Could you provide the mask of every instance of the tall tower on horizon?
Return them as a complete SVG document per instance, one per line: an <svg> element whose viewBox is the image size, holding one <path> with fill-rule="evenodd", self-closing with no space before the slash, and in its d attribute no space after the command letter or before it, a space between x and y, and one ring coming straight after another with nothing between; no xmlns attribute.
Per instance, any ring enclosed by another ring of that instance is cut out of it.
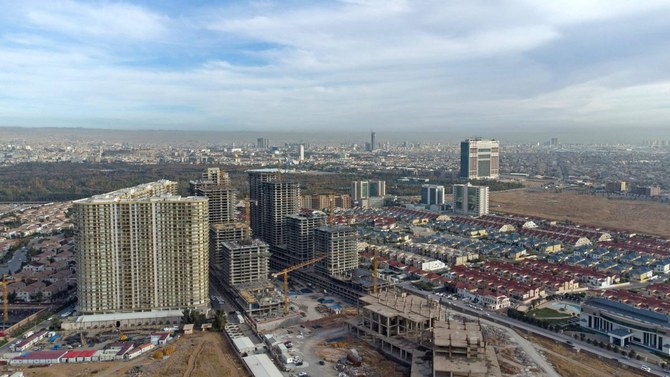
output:
<svg viewBox="0 0 670 377"><path fill-rule="evenodd" d="M370 150L371 152L375 150L376 146L376 132L372 131L371 130L371 135Z"/></svg>
<svg viewBox="0 0 670 377"><path fill-rule="evenodd" d="M461 142L461 151L460 160L461 164L460 173L460 177L466 179L495 179L499 178L499 142L492 139L488 140L484 140L480 138L472 138Z"/></svg>

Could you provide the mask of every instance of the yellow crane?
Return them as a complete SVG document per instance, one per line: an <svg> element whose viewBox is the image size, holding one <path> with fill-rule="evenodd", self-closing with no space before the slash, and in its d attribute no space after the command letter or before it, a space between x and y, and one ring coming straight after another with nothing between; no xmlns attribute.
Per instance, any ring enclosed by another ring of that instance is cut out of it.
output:
<svg viewBox="0 0 670 377"><path fill-rule="evenodd" d="M245 202L245 217L244 222L245 220L246 229L245 240L249 240L251 235L250 216L250 198L251 197L247 196Z"/></svg>
<svg viewBox="0 0 670 377"><path fill-rule="evenodd" d="M328 220L328 224L332 225L334 224L335 204L335 195L336 194L332 193L329 196L329 207Z"/></svg>
<svg viewBox="0 0 670 377"><path fill-rule="evenodd" d="M6 280L6 275L3 275L2 280L0 283L2 286L2 290L3 312L3 316L5 326L7 324L9 320L8 311L8 292L7 285L9 284Z"/></svg>
<svg viewBox="0 0 670 377"><path fill-rule="evenodd" d="M283 275L284 289L284 313L288 315L289 309L289 302L288 279L288 273L296 270L313 264L325 259L327 255L323 255L312 259L286 268L279 272L275 273L271 275L273 279L279 277L277 276Z"/></svg>
<svg viewBox="0 0 670 377"><path fill-rule="evenodd" d="M379 257L378 257L376 248L375 248L373 257L372 262L373 285L373 294L377 294L378 292L378 263Z"/></svg>

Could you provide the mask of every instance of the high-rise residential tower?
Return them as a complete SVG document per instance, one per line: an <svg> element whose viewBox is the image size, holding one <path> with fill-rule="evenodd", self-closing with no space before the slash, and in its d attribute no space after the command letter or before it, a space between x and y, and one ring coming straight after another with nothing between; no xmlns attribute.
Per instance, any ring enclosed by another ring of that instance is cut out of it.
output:
<svg viewBox="0 0 670 377"><path fill-rule="evenodd" d="M467 215L478 216L484 215L489 213L489 188L485 186L474 186L469 184L458 184L453 186L454 204L454 212Z"/></svg>
<svg viewBox="0 0 670 377"><path fill-rule="evenodd" d="M341 276L346 275L359 266L357 246L357 234L355 230L349 226L337 225L331 225L322 227L316 229L314 234L315 250L315 256L327 255L324 260L316 264L317 271L332 276Z"/></svg>
<svg viewBox="0 0 670 377"><path fill-rule="evenodd" d="M279 245L286 245L287 241L286 222L286 216L299 213L300 189L299 184L292 182L267 181L262 183L262 195L259 202L259 209L261 217L259 226L260 230L260 238L267 242L271 247Z"/></svg>
<svg viewBox="0 0 670 377"><path fill-rule="evenodd" d="M256 169L247 171L249 182L250 219L250 226L255 237L262 237L262 232L261 227L262 221L262 216L260 204L263 197L263 183L266 182L274 181L278 178L278 173L277 169Z"/></svg>
<svg viewBox="0 0 670 377"><path fill-rule="evenodd" d="M376 133L373 131L371 131L371 135L370 148L369 150L372 152L373 151L376 149Z"/></svg>
<svg viewBox="0 0 670 377"><path fill-rule="evenodd" d="M310 211L294 215L290 215L286 217L286 226L288 235L287 244L287 264L292 265L309 260L314 258L314 233L315 229L326 225L326 214L320 211Z"/></svg>
<svg viewBox="0 0 670 377"><path fill-rule="evenodd" d="M162 180L74 201L75 241L77 256L78 303L77 310L83 314L93 314L127 312L145 312L155 310L177 310L192 309L205 312L209 307L208 288L208 199L203 197L176 197L176 182Z"/></svg>
<svg viewBox="0 0 670 377"><path fill-rule="evenodd" d="M433 206L441 206L444 204L445 200L444 201L445 190L444 186L439 185L435 185L423 184L421 190L421 204L422 204L428 207Z"/></svg>
<svg viewBox="0 0 670 377"><path fill-rule="evenodd" d="M484 140L480 138L473 138L461 142L461 161L460 177L466 179L497 179L499 176L499 142L495 140Z"/></svg>

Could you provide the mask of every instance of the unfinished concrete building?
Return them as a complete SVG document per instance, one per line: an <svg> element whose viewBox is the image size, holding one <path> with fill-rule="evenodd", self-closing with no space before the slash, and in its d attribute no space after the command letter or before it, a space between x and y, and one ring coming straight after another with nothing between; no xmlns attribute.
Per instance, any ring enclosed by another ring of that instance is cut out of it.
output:
<svg viewBox="0 0 670 377"><path fill-rule="evenodd" d="M209 233L210 245L209 243L210 253L210 267L217 270L221 270L225 263L227 263L223 253L223 242L240 241L249 238L249 228L243 223L229 223L227 224L214 224L210 225Z"/></svg>
<svg viewBox="0 0 670 377"><path fill-rule="evenodd" d="M286 245L287 241L286 220L286 216L299 213L299 202L300 188L298 183L292 182L282 182L268 181L262 183L262 195L259 204L259 208L261 212L260 237L271 246L282 245Z"/></svg>
<svg viewBox="0 0 670 377"><path fill-rule="evenodd" d="M209 200L209 218L210 224L221 224L234 222L236 220L235 216L236 194L232 186L224 185L202 185L196 189L196 196L206 196Z"/></svg>
<svg viewBox="0 0 670 377"><path fill-rule="evenodd" d="M483 338L480 324L476 322L467 322L452 320L435 322L433 330L433 377L478 377L501 376L501 371L493 347L487 345Z"/></svg>
<svg viewBox="0 0 670 377"><path fill-rule="evenodd" d="M270 253L268 250L268 246L265 242L258 240L249 240L245 241L222 242L222 257L224 261L222 264L222 276L224 283L233 287L242 284L268 280L269 274L269 263Z"/></svg>
<svg viewBox="0 0 670 377"><path fill-rule="evenodd" d="M230 184L229 174L223 171L219 168L207 168L202 174L198 180L194 180L189 182L189 186L191 195L197 195L197 191L200 187L210 185L218 185L229 186Z"/></svg>
<svg viewBox="0 0 670 377"><path fill-rule="evenodd" d="M270 280L240 284L235 287L235 292L234 297L247 314L253 317L257 320L262 320L267 317L278 316L283 314L283 293L277 290Z"/></svg>
<svg viewBox="0 0 670 377"><path fill-rule="evenodd" d="M327 258L315 265L318 272L332 276L347 276L353 270L358 268L359 262L357 246L358 239L356 231L352 228L348 226L338 225L331 225L318 228L314 231L315 255L321 255L326 254Z"/></svg>
<svg viewBox="0 0 670 377"><path fill-rule="evenodd" d="M347 321L349 331L399 361L411 365L414 357L425 357L426 350L420 351L419 345L430 346L432 337L431 331L436 321L446 319L446 313L441 305L433 301L393 289L381 291L378 295L366 295L359 299L358 317Z"/></svg>
<svg viewBox="0 0 670 377"><path fill-rule="evenodd" d="M261 237L262 233L261 228L262 217L261 206L261 199L263 196L263 183L266 182L275 181L278 176L278 169L255 169L247 171L249 183L250 218L250 224L253 234L258 237Z"/></svg>
<svg viewBox="0 0 670 377"><path fill-rule="evenodd" d="M315 258L314 247L314 235L315 229L324 226L326 222L326 214L320 211L309 211L294 215L290 215L286 217L287 237L287 256L286 265L292 265Z"/></svg>

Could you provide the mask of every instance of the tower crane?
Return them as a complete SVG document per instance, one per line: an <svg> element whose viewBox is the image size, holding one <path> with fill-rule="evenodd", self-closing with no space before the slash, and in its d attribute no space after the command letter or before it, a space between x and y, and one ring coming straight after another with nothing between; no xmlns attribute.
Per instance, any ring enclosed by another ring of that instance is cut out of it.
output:
<svg viewBox="0 0 670 377"><path fill-rule="evenodd" d="M245 240L249 240L251 235L251 231L250 212L250 198L248 195L245 200L245 217L244 222L245 220L246 233L244 238Z"/></svg>
<svg viewBox="0 0 670 377"><path fill-rule="evenodd" d="M328 223L330 225L334 225L335 202L335 195L336 194L332 193L329 196L329 204Z"/></svg>
<svg viewBox="0 0 670 377"><path fill-rule="evenodd" d="M2 290L3 312L3 318L5 327L9 320L8 311L8 291L7 286L9 283L5 280L6 275L3 275L2 280L0 283L1 286L2 284Z"/></svg>
<svg viewBox="0 0 670 377"><path fill-rule="evenodd" d="M284 289L284 314L288 314L289 310L289 302L288 279L288 273L299 269L313 264L325 259L328 255L323 255L312 259L286 268L279 272L271 274L273 279L279 276L283 275Z"/></svg>
<svg viewBox="0 0 670 377"><path fill-rule="evenodd" d="M373 294L378 294L378 265L379 257L377 253L377 249L375 247L374 254L372 260L372 270L373 290Z"/></svg>

